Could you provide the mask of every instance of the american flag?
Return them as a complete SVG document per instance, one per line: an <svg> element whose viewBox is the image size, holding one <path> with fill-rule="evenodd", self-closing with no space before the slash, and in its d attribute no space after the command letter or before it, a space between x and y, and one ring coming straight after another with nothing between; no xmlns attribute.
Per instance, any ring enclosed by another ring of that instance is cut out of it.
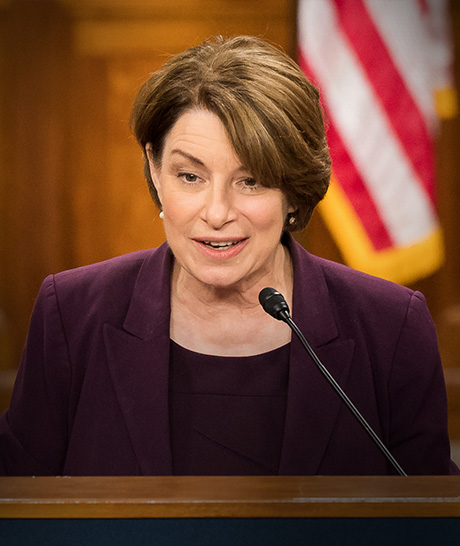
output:
<svg viewBox="0 0 460 546"><path fill-rule="evenodd" d="M327 196L320 206L321 213L348 264L358 269L401 283L408 283L432 273L442 264L444 256L442 232L437 214L434 157L434 142L440 114L448 117L456 114L456 103L451 70L452 57L447 0L298 0L298 50L300 67L320 89L328 126L328 138L333 164L333 175Z"/></svg>

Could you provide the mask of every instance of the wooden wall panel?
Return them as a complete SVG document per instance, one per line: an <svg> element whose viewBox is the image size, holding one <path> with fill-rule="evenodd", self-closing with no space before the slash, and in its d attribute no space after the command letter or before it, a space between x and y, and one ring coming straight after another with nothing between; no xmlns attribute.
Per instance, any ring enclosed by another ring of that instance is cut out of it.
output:
<svg viewBox="0 0 460 546"><path fill-rule="evenodd" d="M7 211L8 207L6 199L7 191L7 180L6 171L8 160L6 152L6 145L8 137L6 128L7 78L7 54L6 50L7 40L7 20L6 7L0 2L0 410L5 407L9 397L9 390L15 375L15 368L5 369L13 360L13 329L8 317L4 303L8 289L7 283L8 269L6 260L7 252Z"/></svg>
<svg viewBox="0 0 460 546"><path fill-rule="evenodd" d="M3 206L2 239L2 282L0 307L11 335L7 355L17 360L27 326L27 321L40 280L48 273L68 263L65 257L72 245L67 229L68 193L66 183L66 140L68 128L65 121L68 109L66 94L68 78L68 40L69 30L61 9L48 2L38 3L13 2L2 5L4 70L2 114L5 139L2 147L5 159L1 185ZM3 368L11 363L5 362Z"/></svg>
<svg viewBox="0 0 460 546"><path fill-rule="evenodd" d="M132 103L140 81L160 64L150 62L112 57L105 59L94 57L76 58L76 68L78 72L78 80L90 82L80 99L76 114L74 171L76 180L74 194L75 263L79 265L89 263L134 250L158 245L164 240L161 222L157 220L158 213L149 196L147 186L143 177L141 152L129 131L129 116Z"/></svg>

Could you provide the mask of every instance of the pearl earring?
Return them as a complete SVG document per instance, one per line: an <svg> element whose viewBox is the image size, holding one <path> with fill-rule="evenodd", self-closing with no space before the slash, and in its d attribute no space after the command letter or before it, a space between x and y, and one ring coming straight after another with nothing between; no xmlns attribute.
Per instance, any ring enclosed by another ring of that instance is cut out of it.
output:
<svg viewBox="0 0 460 546"><path fill-rule="evenodd" d="M159 216L160 219L164 219L164 212L162 211L160 211Z"/></svg>

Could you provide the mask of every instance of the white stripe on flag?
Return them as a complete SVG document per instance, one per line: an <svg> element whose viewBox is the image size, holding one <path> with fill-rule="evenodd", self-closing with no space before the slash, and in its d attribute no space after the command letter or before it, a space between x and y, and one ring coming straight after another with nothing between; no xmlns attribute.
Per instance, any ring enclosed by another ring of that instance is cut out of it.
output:
<svg viewBox="0 0 460 546"><path fill-rule="evenodd" d="M392 0L365 0L367 8L401 76L405 82L423 116L426 121L428 130L432 130L438 122L433 99L433 77L431 59L431 55L427 54L431 48L431 38L424 23L417 0L404 0L396 2Z"/></svg>
<svg viewBox="0 0 460 546"><path fill-rule="evenodd" d="M299 5L299 44L316 76L331 118L372 197L393 240L399 246L408 246L430 234L437 224L436 215L428 198L398 141L359 63L346 38L341 31L335 17L335 10L328 0L303 0ZM357 104L359 112L354 109Z"/></svg>

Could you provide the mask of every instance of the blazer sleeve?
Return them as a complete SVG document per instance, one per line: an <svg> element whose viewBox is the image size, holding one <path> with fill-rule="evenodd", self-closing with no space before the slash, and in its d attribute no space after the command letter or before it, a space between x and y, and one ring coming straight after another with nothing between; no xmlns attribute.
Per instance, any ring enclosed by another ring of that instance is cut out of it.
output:
<svg viewBox="0 0 460 546"><path fill-rule="evenodd" d="M28 335L13 391L10 407L0 418L0 475L56 475L61 473L67 447L68 425L67 421L69 393L71 381L71 369L66 338L61 319L58 302L56 296L53 275L44 280L38 295L31 318Z"/></svg>
<svg viewBox="0 0 460 546"><path fill-rule="evenodd" d="M391 451L408 475L459 474L459 469L450 459L450 447L447 426L447 400L443 373L434 325L423 295L415 291L410 300L404 323L399 336L394 356L389 384L391 445Z"/></svg>

